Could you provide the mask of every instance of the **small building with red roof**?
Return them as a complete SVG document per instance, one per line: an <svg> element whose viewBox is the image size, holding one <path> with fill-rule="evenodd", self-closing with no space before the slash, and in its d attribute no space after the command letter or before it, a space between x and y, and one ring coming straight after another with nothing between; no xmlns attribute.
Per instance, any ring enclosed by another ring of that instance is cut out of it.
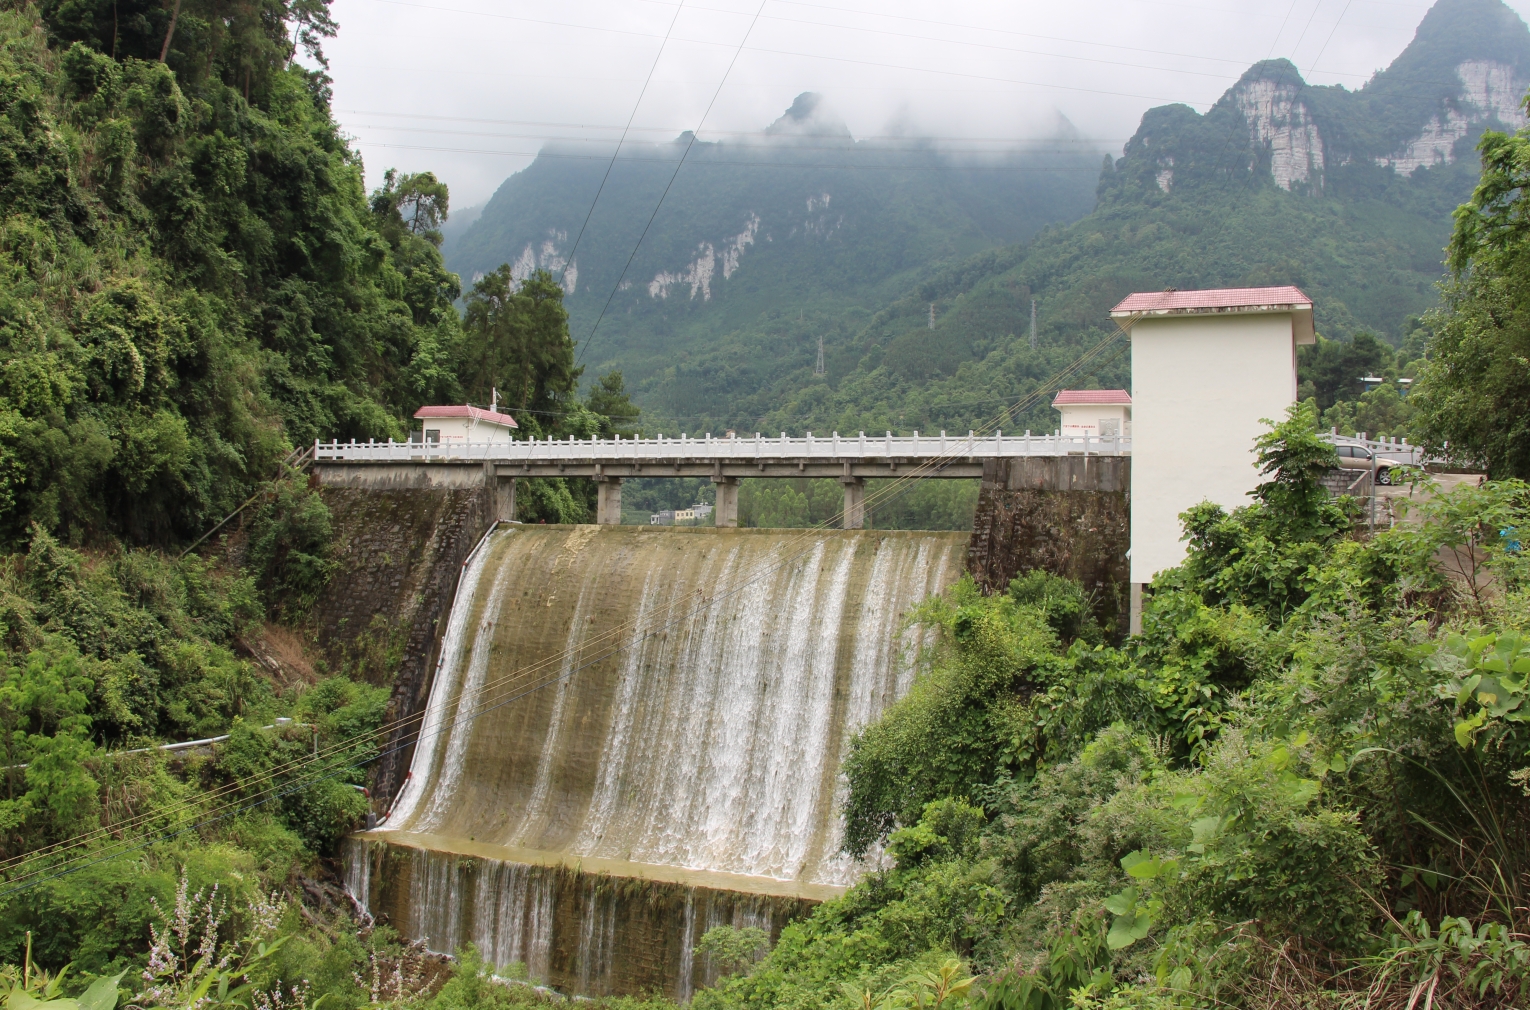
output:
<svg viewBox="0 0 1530 1010"><path fill-rule="evenodd" d="M1249 494L1261 479L1255 467L1254 442L1267 428L1263 419L1280 420L1297 397L1296 348L1315 341L1312 300L1295 286L1131 293L1111 311L1111 317L1130 337L1132 369L1131 575L1133 631L1140 629L1140 591L1157 573L1180 564L1186 555L1179 514L1207 500L1230 510L1250 503Z"/></svg>
<svg viewBox="0 0 1530 1010"><path fill-rule="evenodd" d="M518 425L511 415L470 405L422 406L413 416L421 422L420 441L436 443L491 443L512 441Z"/></svg>
<svg viewBox="0 0 1530 1010"><path fill-rule="evenodd" d="M1052 406L1061 414L1059 431L1064 436L1114 437L1131 435L1131 421L1132 399L1126 390L1122 389L1097 390L1061 390L1055 395Z"/></svg>

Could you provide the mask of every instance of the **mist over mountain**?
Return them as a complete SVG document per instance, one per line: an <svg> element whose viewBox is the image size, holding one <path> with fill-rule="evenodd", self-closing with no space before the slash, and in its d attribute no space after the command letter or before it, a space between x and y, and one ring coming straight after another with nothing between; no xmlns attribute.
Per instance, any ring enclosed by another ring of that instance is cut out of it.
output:
<svg viewBox="0 0 1530 1010"><path fill-rule="evenodd" d="M652 384L673 366L733 349L718 391L730 395L757 391L816 361L819 335L839 349L877 309L898 298L929 266L1033 238L1045 225L1077 219L1092 207L1102 152L1062 121L1058 135L983 157L953 155L920 138L857 139L818 95L802 94L784 114L760 133L713 142L682 135L666 145L626 144L613 166L609 156L550 147L530 166L507 180L472 224L445 246L448 265L469 285L477 275L509 262L519 278L540 267L562 279L576 339L586 342L602 309L611 301L584 361L598 371L621 366L630 384Z"/></svg>
<svg viewBox="0 0 1530 1010"><path fill-rule="evenodd" d="M1530 29L1500 0L1441 0L1424 16L1410 45L1361 89L1308 85L1289 60L1256 63L1204 116L1181 104L1150 109L1120 156L1106 161L1065 130L1041 150L1011 153L987 164L963 164L928 144L855 139L816 96L804 95L760 136L694 145L608 309L585 362L599 371L621 366L648 413L684 429L965 429L1035 386L1108 331L1107 309L1131 290L1295 283L1315 298L1320 331L1342 339L1364 330L1400 344L1434 303L1453 209L1469 196L1478 174L1475 144L1485 129L1516 129L1526 122L1520 103L1530 83ZM465 279L505 262L560 271L608 162L548 153L508 181L447 254ZM585 340L689 138L668 146L623 149L565 278L576 339ZM1075 383L1124 386L1129 380L1124 356ZM1012 425L1047 428L1052 414L1043 401ZM1039 304L1036 348L1028 338L1031 299ZM824 339L826 374L815 374L819 336Z"/></svg>

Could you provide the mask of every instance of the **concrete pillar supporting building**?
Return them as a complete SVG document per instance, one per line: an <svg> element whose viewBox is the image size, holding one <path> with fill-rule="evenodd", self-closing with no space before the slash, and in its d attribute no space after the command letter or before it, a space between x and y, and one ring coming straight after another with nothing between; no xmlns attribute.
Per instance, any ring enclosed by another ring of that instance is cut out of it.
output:
<svg viewBox="0 0 1530 1010"><path fill-rule="evenodd" d="M841 477L844 493L843 529L862 529L865 522L865 507L864 500L865 488L864 479L853 477Z"/></svg>
<svg viewBox="0 0 1530 1010"><path fill-rule="evenodd" d="M622 520L621 503L621 477L599 476L595 478L597 489L597 510L596 523L602 525L620 525Z"/></svg>
<svg viewBox="0 0 1530 1010"><path fill-rule="evenodd" d="M715 526L733 528L738 526L738 504L739 482L737 478L715 476L712 478L716 492L716 503L714 513Z"/></svg>
<svg viewBox="0 0 1530 1010"><path fill-rule="evenodd" d="M1074 580L1092 597L1094 616L1121 638L1127 634L1129 621L1140 595L1130 592L1130 491L1134 461L1128 456L1033 456L986 460L968 555L968 570L984 593L1003 593L1015 576L1039 569Z"/></svg>

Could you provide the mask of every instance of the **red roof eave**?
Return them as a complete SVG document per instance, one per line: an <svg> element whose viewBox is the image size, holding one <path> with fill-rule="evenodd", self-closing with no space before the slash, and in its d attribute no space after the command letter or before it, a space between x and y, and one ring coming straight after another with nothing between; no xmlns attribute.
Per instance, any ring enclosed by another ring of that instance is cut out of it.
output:
<svg viewBox="0 0 1530 1010"><path fill-rule="evenodd" d="M1149 316L1293 313L1297 343L1307 344L1315 341L1312 317L1313 301L1296 286L1213 289L1179 291L1137 292L1129 295L1110 311L1112 319L1136 320Z"/></svg>
<svg viewBox="0 0 1530 1010"><path fill-rule="evenodd" d="M512 428L519 428L515 419L510 415L468 405L440 405L436 406L423 406L413 415L415 419L438 418L466 418L498 424Z"/></svg>
<svg viewBox="0 0 1530 1010"><path fill-rule="evenodd" d="M1131 405L1132 399L1125 389L1113 389L1109 390L1060 390L1053 401L1053 406L1076 405Z"/></svg>

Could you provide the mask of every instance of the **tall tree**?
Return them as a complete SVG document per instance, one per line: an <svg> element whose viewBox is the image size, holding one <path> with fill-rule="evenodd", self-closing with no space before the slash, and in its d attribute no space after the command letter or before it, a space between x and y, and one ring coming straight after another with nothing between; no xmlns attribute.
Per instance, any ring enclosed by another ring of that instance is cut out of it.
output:
<svg viewBox="0 0 1530 1010"><path fill-rule="evenodd" d="M601 418L599 434L606 439L616 434L627 438L639 433L638 423L640 408L632 402L624 387L622 371L614 370L596 380L591 388L586 401L587 408Z"/></svg>
<svg viewBox="0 0 1530 1010"><path fill-rule="evenodd" d="M406 232L425 238L438 248L443 240L439 227L448 218L449 190L432 172L399 175L394 168L385 172L383 186L372 195L372 206L382 223L385 234Z"/></svg>
<svg viewBox="0 0 1530 1010"><path fill-rule="evenodd" d="M1417 392L1424 445L1457 460L1484 463L1493 478L1530 477L1530 195L1530 128L1511 135L1489 130L1479 143L1484 171L1470 201L1457 209L1447 260L1451 273L1444 287L1444 305L1432 315L1434 336L1429 345L1430 361L1421 374Z"/></svg>
<svg viewBox="0 0 1530 1010"><path fill-rule="evenodd" d="M272 92L273 80L301 50L322 67L327 66L320 40L334 36L338 28L329 11L329 0L72 0L43 0L37 5L52 44L62 49L78 41L116 60L135 59L165 62L174 71L181 90L200 95L210 83L220 82L238 92L246 102L264 107Z"/></svg>
<svg viewBox="0 0 1530 1010"><path fill-rule="evenodd" d="M500 390L499 402L516 414L518 422L532 432L554 429L562 415L582 406L573 399L582 369L576 365L562 288L545 270L517 283L507 263L480 278L467 297L460 373L468 400L488 403L494 389Z"/></svg>

